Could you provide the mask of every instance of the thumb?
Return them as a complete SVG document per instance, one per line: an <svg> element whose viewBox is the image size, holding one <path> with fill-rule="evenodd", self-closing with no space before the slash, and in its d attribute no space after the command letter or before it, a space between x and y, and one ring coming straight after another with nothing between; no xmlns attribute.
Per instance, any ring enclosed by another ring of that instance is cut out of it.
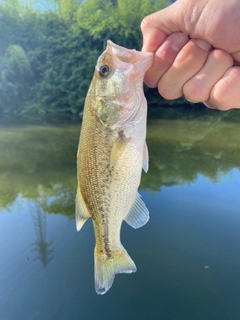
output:
<svg viewBox="0 0 240 320"><path fill-rule="evenodd" d="M174 32L186 32L183 27L178 24L178 21L181 21L183 19L179 19L179 14L180 10L178 10L178 1L170 6L157 12L145 17L141 23L141 29L143 36L143 46L142 51L149 52L155 52L163 43L167 36Z"/></svg>

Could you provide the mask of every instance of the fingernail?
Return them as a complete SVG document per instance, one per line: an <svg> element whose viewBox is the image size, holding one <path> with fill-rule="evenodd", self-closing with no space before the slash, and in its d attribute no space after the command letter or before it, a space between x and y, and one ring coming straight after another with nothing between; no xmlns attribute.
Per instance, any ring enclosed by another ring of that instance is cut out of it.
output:
<svg viewBox="0 0 240 320"><path fill-rule="evenodd" d="M209 43L201 39L196 39L194 40L197 45L202 49L207 52L211 51L212 47Z"/></svg>
<svg viewBox="0 0 240 320"><path fill-rule="evenodd" d="M174 33L168 37L168 41L171 41L171 46L174 51L179 52L185 44L186 44L188 40L188 36L186 34L179 32L175 33Z"/></svg>

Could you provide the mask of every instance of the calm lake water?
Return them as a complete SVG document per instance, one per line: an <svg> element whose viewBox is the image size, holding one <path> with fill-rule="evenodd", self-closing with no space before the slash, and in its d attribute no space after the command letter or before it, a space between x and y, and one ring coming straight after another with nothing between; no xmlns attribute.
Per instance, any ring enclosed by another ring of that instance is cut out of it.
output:
<svg viewBox="0 0 240 320"><path fill-rule="evenodd" d="M80 232L76 232L74 216L74 202L76 186L76 154L81 120L69 121L65 123L40 121L33 125L17 121L1 120L0 129L0 320L120 320L124 319L203 320L240 320L240 113L203 112L191 110L191 116L178 110L176 115L170 108L168 113L155 112L148 120L148 142L150 158L150 168L148 174L143 174L140 192L150 212L150 220L145 227L135 230L123 223L121 236L122 242L137 265L138 271L131 275L117 275L112 288L105 296L95 294L93 261L94 239L92 224L90 218Z"/></svg>

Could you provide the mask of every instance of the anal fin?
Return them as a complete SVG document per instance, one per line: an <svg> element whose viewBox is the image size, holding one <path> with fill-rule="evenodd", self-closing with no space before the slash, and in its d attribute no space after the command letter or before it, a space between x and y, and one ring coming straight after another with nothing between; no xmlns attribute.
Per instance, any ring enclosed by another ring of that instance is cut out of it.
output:
<svg viewBox="0 0 240 320"><path fill-rule="evenodd" d="M149 212L144 202L142 201L141 196L139 193L137 193L135 201L132 206L130 210L124 220L131 226L136 229L143 226L144 225L148 222L149 218Z"/></svg>
<svg viewBox="0 0 240 320"><path fill-rule="evenodd" d="M90 216L90 215L84 201L80 190L78 185L76 197L75 218L76 216L76 224L77 232L78 230L79 232L83 225Z"/></svg>

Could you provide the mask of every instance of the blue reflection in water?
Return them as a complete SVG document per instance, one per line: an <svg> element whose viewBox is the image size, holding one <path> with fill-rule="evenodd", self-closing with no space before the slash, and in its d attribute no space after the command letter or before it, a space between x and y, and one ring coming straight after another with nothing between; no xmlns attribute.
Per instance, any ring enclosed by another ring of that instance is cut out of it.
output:
<svg viewBox="0 0 240 320"><path fill-rule="evenodd" d="M110 292L102 298L94 293L93 272L93 256L94 240L91 222L89 220L80 233L76 233L74 220L59 215L51 214L40 218L36 226L35 220L41 207L36 208L36 203L19 195L9 209L1 211L0 240L1 263L0 268L0 313L1 319L120 319L124 318L141 319L158 317L165 319L226 319L227 312L231 309L232 319L236 319L239 314L237 301L240 297L240 257L239 253L240 239L239 191L240 183L240 175L238 170L232 169L229 173L223 176L215 183L199 174L194 182L180 186L162 187L161 192L145 191L141 193L151 213L151 219L146 227L135 231L124 223L122 235L123 242L137 264L138 272L132 275L118 275ZM50 248L48 262L33 250L32 243L38 243L40 238ZM38 234L45 225L44 239ZM44 224L36 231L41 220ZM35 217L31 216L35 207ZM54 258L51 252L54 246Z"/></svg>
<svg viewBox="0 0 240 320"><path fill-rule="evenodd" d="M130 319L211 320L239 320L240 282L240 216L239 212L240 204L240 157L240 130L238 124L219 121L213 124L202 121L155 120L148 127L148 142L150 154L150 172L143 177L140 191L152 217L147 225L135 231L123 222L122 242L137 265L138 271L131 275L117 275L112 289L105 296L97 296L94 289L94 278L93 261L94 239L92 224L89 219L79 233L76 232L74 216L74 201L76 186L76 153L79 131L79 127L40 127L6 128L0 132L0 300L0 320L25 320L30 319L49 320ZM227 137L226 130L232 134Z"/></svg>

